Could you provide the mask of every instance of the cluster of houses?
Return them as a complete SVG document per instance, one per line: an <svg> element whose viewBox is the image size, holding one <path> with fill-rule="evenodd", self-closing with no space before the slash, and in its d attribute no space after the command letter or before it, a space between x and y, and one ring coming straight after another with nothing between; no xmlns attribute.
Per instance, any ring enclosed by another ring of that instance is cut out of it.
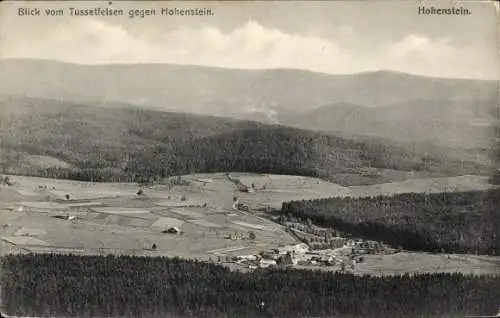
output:
<svg viewBox="0 0 500 318"><path fill-rule="evenodd" d="M309 246L304 243L294 245L282 246L255 254L247 255L241 255L233 257L233 261L239 264L246 265L251 269L259 268L265 268L275 266L289 266L305 264L315 264L334 265L335 261L334 257L330 255L321 255L321 253L310 251Z"/></svg>
<svg viewBox="0 0 500 318"><path fill-rule="evenodd" d="M264 268L281 265L285 266L294 264L295 255L302 255L306 253L309 249L308 245L304 243L300 243L295 245L283 246L256 254L244 255L240 255L233 257L233 261L239 264L246 265L251 269L258 268Z"/></svg>
<svg viewBox="0 0 500 318"><path fill-rule="evenodd" d="M272 267L301 265L326 266L339 266L343 271L348 266L354 269L356 264L363 261L363 255L385 253L387 252L386 246L378 242L373 241L353 240L348 240L346 244L342 247L334 249L316 250L311 250L307 244L301 243L294 245L281 246L277 248L255 254L247 255L240 255L233 257L233 261L239 264L247 266L251 269Z"/></svg>

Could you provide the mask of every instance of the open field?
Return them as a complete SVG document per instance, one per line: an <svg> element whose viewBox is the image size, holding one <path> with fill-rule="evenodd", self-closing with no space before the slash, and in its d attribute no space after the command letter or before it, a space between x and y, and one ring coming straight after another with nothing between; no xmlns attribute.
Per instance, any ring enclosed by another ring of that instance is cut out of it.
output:
<svg viewBox="0 0 500 318"><path fill-rule="evenodd" d="M184 222L181 220L180 220L173 218L164 217L160 217L151 225L154 227L163 228L161 229L166 229L170 227L181 227Z"/></svg>
<svg viewBox="0 0 500 318"><path fill-rule="evenodd" d="M500 267L500 257L490 257L470 255L444 254L437 255L425 253L405 252L388 255L365 255L362 263L357 263L355 269L348 268L346 272L358 275L363 275L367 274L376 276L401 275L407 273L425 273L429 274L440 273L461 273L467 275L484 275L489 274L498 275ZM312 269L326 271L336 271L340 270L340 266L324 266L296 265L295 268L302 269Z"/></svg>
<svg viewBox="0 0 500 318"><path fill-rule="evenodd" d="M233 221L233 223L244 226L245 227L247 227L251 229L259 229L259 230L264 228L263 226L259 225L252 224L244 222L238 221Z"/></svg>
<svg viewBox="0 0 500 318"><path fill-rule="evenodd" d="M221 173L219 182L215 181L204 185L205 189L194 181L191 186L179 186L167 191L160 186L144 189L145 196L140 197L136 195L138 187L132 184L92 184L79 182L12 176L17 185L7 188L0 188L0 195L4 193L13 194L14 200L0 200L0 222L3 226L0 233L3 242L2 253L10 253L16 248L36 252L69 252L81 254L105 254L162 255L204 259L210 256L207 251L232 247L274 244L290 244L295 241L288 234L278 231L268 231L268 227L259 225L264 221L232 209L233 185ZM226 234L244 230L243 240L234 241L224 238ZM182 235L165 234L161 232L171 226L181 227ZM257 236L255 241L249 242L245 233L253 229ZM46 196L54 186L61 194L57 196ZM52 216L77 216L74 220L59 219ZM78 199L63 200L66 191ZM35 195L28 198L21 193L31 192ZM276 230L274 223L267 221L271 229ZM239 224L257 226L257 229L245 227ZM157 249L152 252L151 245L156 243ZM181 196L186 196L187 200L181 202ZM207 207L202 207L202 203L207 203ZM228 217L231 212L234 216Z"/></svg>
<svg viewBox="0 0 500 318"><path fill-rule="evenodd" d="M67 210L68 208L67 206L54 202L48 202L38 201L36 202L21 202L21 206L28 208L40 209L53 210Z"/></svg>
<svg viewBox="0 0 500 318"><path fill-rule="evenodd" d="M467 175L465 176L442 178L416 179L399 182L388 183L366 186L354 186L350 187L352 197L360 197L386 195L390 195L402 193L431 193L454 192L461 192L477 190L486 190L494 188L489 181L489 177L472 175Z"/></svg>
<svg viewBox="0 0 500 318"><path fill-rule="evenodd" d="M1 253L44 252L87 254L105 254L158 255L205 259L210 257L257 253L281 245L296 243L296 239L286 232L282 226L249 212L233 209L233 196L253 210L264 207L279 208L284 201L337 196L364 196L390 192L413 191L418 192L457 191L467 189L484 189L490 187L484 177L468 176L454 178L417 180L392 185L388 184L362 187L344 187L313 178L233 173L230 178L237 178L245 185L255 184L255 193L240 192L234 182L224 173L188 175L183 177L190 184L167 189L161 186L145 187L143 196L137 196L138 186L134 184L90 183L27 177L9 176L16 182L14 186L0 188L0 243ZM491 257L457 256L444 257L420 253L400 254L380 258L371 255L356 269L360 273L395 273L421 271L436 271L474 273L498 273L500 259ZM161 233L171 226L179 227L183 232L179 235ZM226 238L233 233L242 233L241 239L233 240ZM255 232L255 239L251 240L248 236L249 231ZM66 192L71 193L70 200L62 199ZM54 187L59 195L49 195ZM156 250L150 249L154 243L158 246Z"/></svg>
<svg viewBox="0 0 500 318"><path fill-rule="evenodd" d="M472 175L443 178L435 178L415 179L402 182L396 182L373 185L344 187L339 185L314 178L295 176L257 175L232 173L232 177L237 178L245 185L250 187L252 182L257 190L255 193L239 193L238 196L241 201L254 208L271 207L277 209L281 208L282 202L296 200L333 197L365 197L396 194L403 193L428 193L457 192L477 190L487 190L495 187L489 181L489 177Z"/></svg>
<svg viewBox="0 0 500 318"><path fill-rule="evenodd" d="M500 257L493 257L486 259L470 255L435 255L424 253L410 253L402 252L397 254L380 256L381 255L367 255L362 263L358 264L354 273L361 274L367 273L374 274L402 274L415 271L430 273L444 272L448 273L459 272L466 274L471 274L478 275L498 272L500 269Z"/></svg>

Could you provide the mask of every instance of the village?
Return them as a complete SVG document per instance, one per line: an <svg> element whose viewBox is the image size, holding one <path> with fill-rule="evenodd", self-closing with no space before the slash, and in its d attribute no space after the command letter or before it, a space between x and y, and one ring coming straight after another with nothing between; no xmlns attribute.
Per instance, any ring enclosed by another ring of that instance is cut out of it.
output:
<svg viewBox="0 0 500 318"><path fill-rule="evenodd" d="M367 241L360 239L343 239L344 243L341 247L335 248L317 250L311 248L307 243L299 243L292 245L283 245L253 254L241 255L233 255L225 259L233 263L251 270L259 268L270 268L275 267L282 268L291 267L302 268L321 267L342 272L354 272L358 263L363 263L365 255L386 255L398 252L386 245L373 241ZM232 234L231 239L240 239L233 236Z"/></svg>
<svg viewBox="0 0 500 318"><path fill-rule="evenodd" d="M357 264L364 261L364 255L381 255L394 254L396 250L382 243L374 241L342 237L339 232L332 229L322 228L312 224L311 220L300 220L281 215L273 216L271 207L267 206L263 208L261 212L253 210L247 205L240 202L237 196L233 196L233 209L242 212L250 212L255 216L265 218L280 225L293 237L300 243L292 245L280 245L275 248L264 250L257 253L244 255L233 255L228 259L233 263L251 269L275 267L327 267L331 270L337 270L341 272L354 271ZM227 173L226 177L236 185L239 192L252 193L258 190L253 181L250 186L244 184L240 178L235 178ZM243 235L239 233L232 233L227 238L234 240L243 239ZM261 185L259 190L265 190L265 185ZM254 236L253 232L249 232L250 239Z"/></svg>
<svg viewBox="0 0 500 318"><path fill-rule="evenodd" d="M246 234L238 231L223 235L223 239L234 241L248 241L248 249L257 251L253 253L238 253L238 249L222 249L214 253L219 263L230 263L249 270L260 268L285 268L289 267L302 268L308 268L321 267L325 269L343 272L354 272L357 264L362 263L366 255L391 255L400 251L382 243L376 241L339 237L328 237L333 231L329 229L318 230L318 227L310 225L306 227L309 231L329 238L322 239L328 243L312 243L316 235L297 230L302 225L289 222L284 230L301 243L291 244L281 244L261 250L256 247L260 246L254 243L256 236L255 231L250 231ZM183 234L182 230L177 227L170 227L162 232L179 235ZM317 242L321 239L316 237Z"/></svg>
<svg viewBox="0 0 500 318"><path fill-rule="evenodd" d="M292 267L305 269L309 268L322 268L328 270L340 272L355 272L357 264L362 263L367 255L377 255L381 256L394 254L400 251L380 242L360 239L349 239L341 237L333 237L329 239L327 243L320 244L316 243L304 243L304 241L308 242L311 238L308 239L306 233L295 230L289 225L285 230L298 240L303 242L288 245L283 244L253 253L237 253L237 251L229 249L220 253L213 253L216 255L219 263L228 263L233 264L240 268L250 270L261 268L288 268ZM247 235L241 232L234 232L224 236L225 240L238 241L246 240L251 242L255 240L255 232L249 231ZM182 230L176 227L172 227L162 232L180 235ZM324 248L327 244L331 248ZM319 231L313 227L308 228ZM292 224L294 228L298 225Z"/></svg>

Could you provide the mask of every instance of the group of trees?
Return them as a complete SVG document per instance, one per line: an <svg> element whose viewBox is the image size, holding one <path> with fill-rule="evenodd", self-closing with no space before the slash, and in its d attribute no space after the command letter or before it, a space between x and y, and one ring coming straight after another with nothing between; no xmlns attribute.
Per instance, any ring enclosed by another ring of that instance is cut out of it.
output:
<svg viewBox="0 0 500 318"><path fill-rule="evenodd" d="M500 254L500 216L497 211L500 204L500 188L495 190L432 194L412 193L387 196L356 198L333 198L287 202L283 204L281 213L305 219L309 218L322 226L331 227L358 237L381 241L408 249L432 252L444 251L448 252L465 253Z"/></svg>
<svg viewBox="0 0 500 318"><path fill-rule="evenodd" d="M13 184L8 176L2 177L4 176L0 176L0 185L10 186L13 185Z"/></svg>
<svg viewBox="0 0 500 318"><path fill-rule="evenodd" d="M35 254L5 256L2 263L2 304L5 312L14 315L86 316L163 317L298 317L314 316L345 317L454 317L469 314L480 314L496 312L500 295L500 278L489 276L465 276L461 274L429 274L382 277L358 276L328 272L285 269L258 270L248 273L233 271L215 264L174 258L154 258L123 256L87 256Z"/></svg>
<svg viewBox="0 0 500 318"><path fill-rule="evenodd" d="M279 217L275 218L277 222L287 227L289 231L293 233L298 239L307 244L313 249L324 249L333 248L331 249L342 247L347 240L347 238L341 238L340 233L330 228L320 228L312 224L312 220L308 219L301 222L301 220L292 216L289 214L285 215L281 214Z"/></svg>

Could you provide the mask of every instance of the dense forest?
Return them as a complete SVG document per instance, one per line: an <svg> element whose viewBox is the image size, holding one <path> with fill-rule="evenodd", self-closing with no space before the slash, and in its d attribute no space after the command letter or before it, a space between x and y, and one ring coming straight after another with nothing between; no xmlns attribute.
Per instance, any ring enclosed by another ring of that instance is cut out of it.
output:
<svg viewBox="0 0 500 318"><path fill-rule="evenodd" d="M500 185L500 125L496 127L495 134L495 141L493 145L493 162L494 162L493 166L492 179L492 183L495 184ZM497 118L500 118L500 110L497 114Z"/></svg>
<svg viewBox="0 0 500 318"><path fill-rule="evenodd" d="M124 106L120 108L105 108L70 104L51 100L6 98L0 100L0 171L4 173L71 179L86 181L107 181L116 182L127 181L150 182L169 176L198 172L213 172L232 171L303 175L323 178L343 185L364 184L397 181L396 172L390 178L379 171L388 169L399 173L399 178L406 178L404 171L439 176L483 173L489 168L442 149L425 152L413 144L406 147L391 144L375 138L347 138L275 125L266 125L253 122L205 116L134 109ZM372 169L368 174L362 169Z"/></svg>
<svg viewBox="0 0 500 318"><path fill-rule="evenodd" d="M479 253L500 255L500 216L497 211L500 204L500 188L495 190L431 194L410 193L391 196L384 196L361 198L333 198L287 202L283 204L281 213L288 214L305 219L309 218L313 221L324 226L331 227L365 238L382 241L411 250L435 252L443 251L461 253Z"/></svg>
<svg viewBox="0 0 500 318"><path fill-rule="evenodd" d="M304 317L308 316L353 317L456 317L467 314L483 314L496 312L500 295L500 278L489 276L465 276L461 274L426 274L383 277L358 276L328 272L285 269L258 270L248 273L233 271L218 265L203 262L173 258L153 258L122 256L83 256L43 254L5 255L2 264L2 308L7 314L93 317L97 316L140 317Z"/></svg>
<svg viewBox="0 0 500 318"><path fill-rule="evenodd" d="M500 185L500 171L497 171L493 172L493 175L491 179L492 184L499 185Z"/></svg>

